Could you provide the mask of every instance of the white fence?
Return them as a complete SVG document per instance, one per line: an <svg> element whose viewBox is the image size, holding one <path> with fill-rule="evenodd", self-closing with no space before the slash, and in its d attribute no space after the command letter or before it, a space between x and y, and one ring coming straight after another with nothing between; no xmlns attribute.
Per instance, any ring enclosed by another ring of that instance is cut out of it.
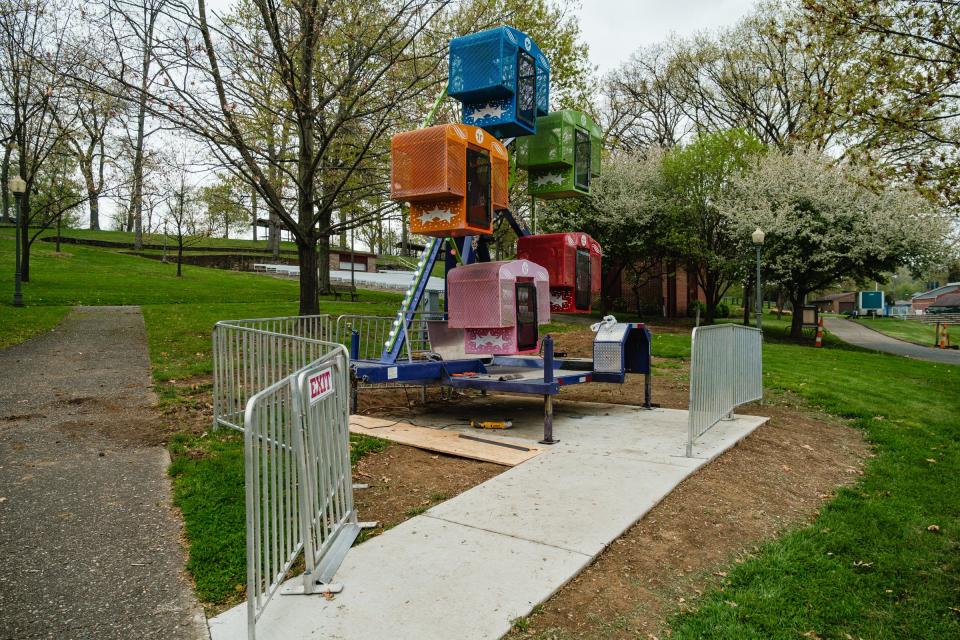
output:
<svg viewBox="0 0 960 640"><path fill-rule="evenodd" d="M722 419L731 417L735 407L748 402L762 399L762 334L759 329L732 324L719 324L694 328L691 345L690 391L687 446L686 455L691 458L695 440Z"/></svg>
<svg viewBox="0 0 960 640"><path fill-rule="evenodd" d="M308 594L339 591L342 587L330 581L362 527L354 507L349 452L348 378L349 356L341 345L325 343L326 355L307 366L279 380L252 396L246 406L244 420L247 559L247 609L248 639L254 640L257 622L272 598L278 592L302 551L305 567L302 581L286 593Z"/></svg>

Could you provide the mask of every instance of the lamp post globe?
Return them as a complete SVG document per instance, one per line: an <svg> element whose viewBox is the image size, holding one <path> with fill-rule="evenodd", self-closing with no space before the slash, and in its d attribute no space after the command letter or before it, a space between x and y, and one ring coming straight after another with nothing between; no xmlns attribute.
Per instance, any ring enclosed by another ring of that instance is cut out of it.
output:
<svg viewBox="0 0 960 640"><path fill-rule="evenodd" d="M24 307L21 289L21 226L22 222L21 213L21 199L26 190L27 184L20 175L15 175L9 179L7 187L14 196L15 200L16 224L15 274L14 283L15 288L12 305L16 307Z"/></svg>
<svg viewBox="0 0 960 640"><path fill-rule="evenodd" d="M765 232L758 226L755 231L751 234L751 239L756 248L756 268L755 291L755 319L757 328L762 330L762 295L761 272L761 248L765 239Z"/></svg>

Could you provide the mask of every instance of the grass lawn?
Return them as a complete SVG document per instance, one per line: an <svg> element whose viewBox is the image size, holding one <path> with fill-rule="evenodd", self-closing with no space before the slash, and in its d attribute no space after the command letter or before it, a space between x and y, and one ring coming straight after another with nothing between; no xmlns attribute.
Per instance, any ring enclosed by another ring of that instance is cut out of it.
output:
<svg viewBox="0 0 960 640"><path fill-rule="evenodd" d="M69 311L71 307L65 306L55 306L24 308L15 308L11 304L12 292L12 287L9 291L3 290L4 299L0 307L0 348L21 343L35 336L49 331L58 324Z"/></svg>
<svg viewBox="0 0 960 640"><path fill-rule="evenodd" d="M928 324L913 320L904 320L893 318L858 318L854 321L889 336L923 346L934 347L936 342L935 324Z"/></svg>
<svg viewBox="0 0 960 640"><path fill-rule="evenodd" d="M706 595L697 610L673 618L673 638L960 638L960 552L960 507L955 489L960 472L960 433L957 429L960 406L960 368L847 349L817 349L770 341L764 351L765 387L793 392L814 406L849 419L864 431L876 450L859 486L839 491L836 499L826 505L815 523L766 545L751 559L730 569L724 588Z"/></svg>

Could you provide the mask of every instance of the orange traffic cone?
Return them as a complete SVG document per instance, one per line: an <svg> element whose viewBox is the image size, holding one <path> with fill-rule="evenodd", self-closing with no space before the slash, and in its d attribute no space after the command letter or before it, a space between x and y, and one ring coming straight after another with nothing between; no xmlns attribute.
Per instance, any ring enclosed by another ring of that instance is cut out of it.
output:
<svg viewBox="0 0 960 640"><path fill-rule="evenodd" d="M816 336L815 347L822 347L823 329L823 319L818 317L818 322Z"/></svg>

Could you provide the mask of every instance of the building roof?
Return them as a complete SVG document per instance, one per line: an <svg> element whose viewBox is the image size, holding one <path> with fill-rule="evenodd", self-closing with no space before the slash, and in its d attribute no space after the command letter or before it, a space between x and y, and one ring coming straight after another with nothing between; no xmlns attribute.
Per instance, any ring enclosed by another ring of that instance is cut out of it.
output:
<svg viewBox="0 0 960 640"><path fill-rule="evenodd" d="M953 307L955 306L960 307L960 293L953 293L949 294L945 294L932 305L938 307Z"/></svg>
<svg viewBox="0 0 960 640"><path fill-rule="evenodd" d="M820 297L810 301L813 302L824 302L833 301L849 296L855 296L855 292L840 292L842 293L827 294Z"/></svg>
<svg viewBox="0 0 960 640"><path fill-rule="evenodd" d="M352 252L350 248L337 247L331 246L329 250L331 253L335 253L341 255L350 255L351 253L356 256L363 256L376 257L376 254L370 252L358 250L353 250Z"/></svg>
<svg viewBox="0 0 960 640"><path fill-rule="evenodd" d="M913 300L924 299L930 299L935 298L942 294L951 293L960 288L960 282L953 282L930 290L925 292L914 295L911 299Z"/></svg>

